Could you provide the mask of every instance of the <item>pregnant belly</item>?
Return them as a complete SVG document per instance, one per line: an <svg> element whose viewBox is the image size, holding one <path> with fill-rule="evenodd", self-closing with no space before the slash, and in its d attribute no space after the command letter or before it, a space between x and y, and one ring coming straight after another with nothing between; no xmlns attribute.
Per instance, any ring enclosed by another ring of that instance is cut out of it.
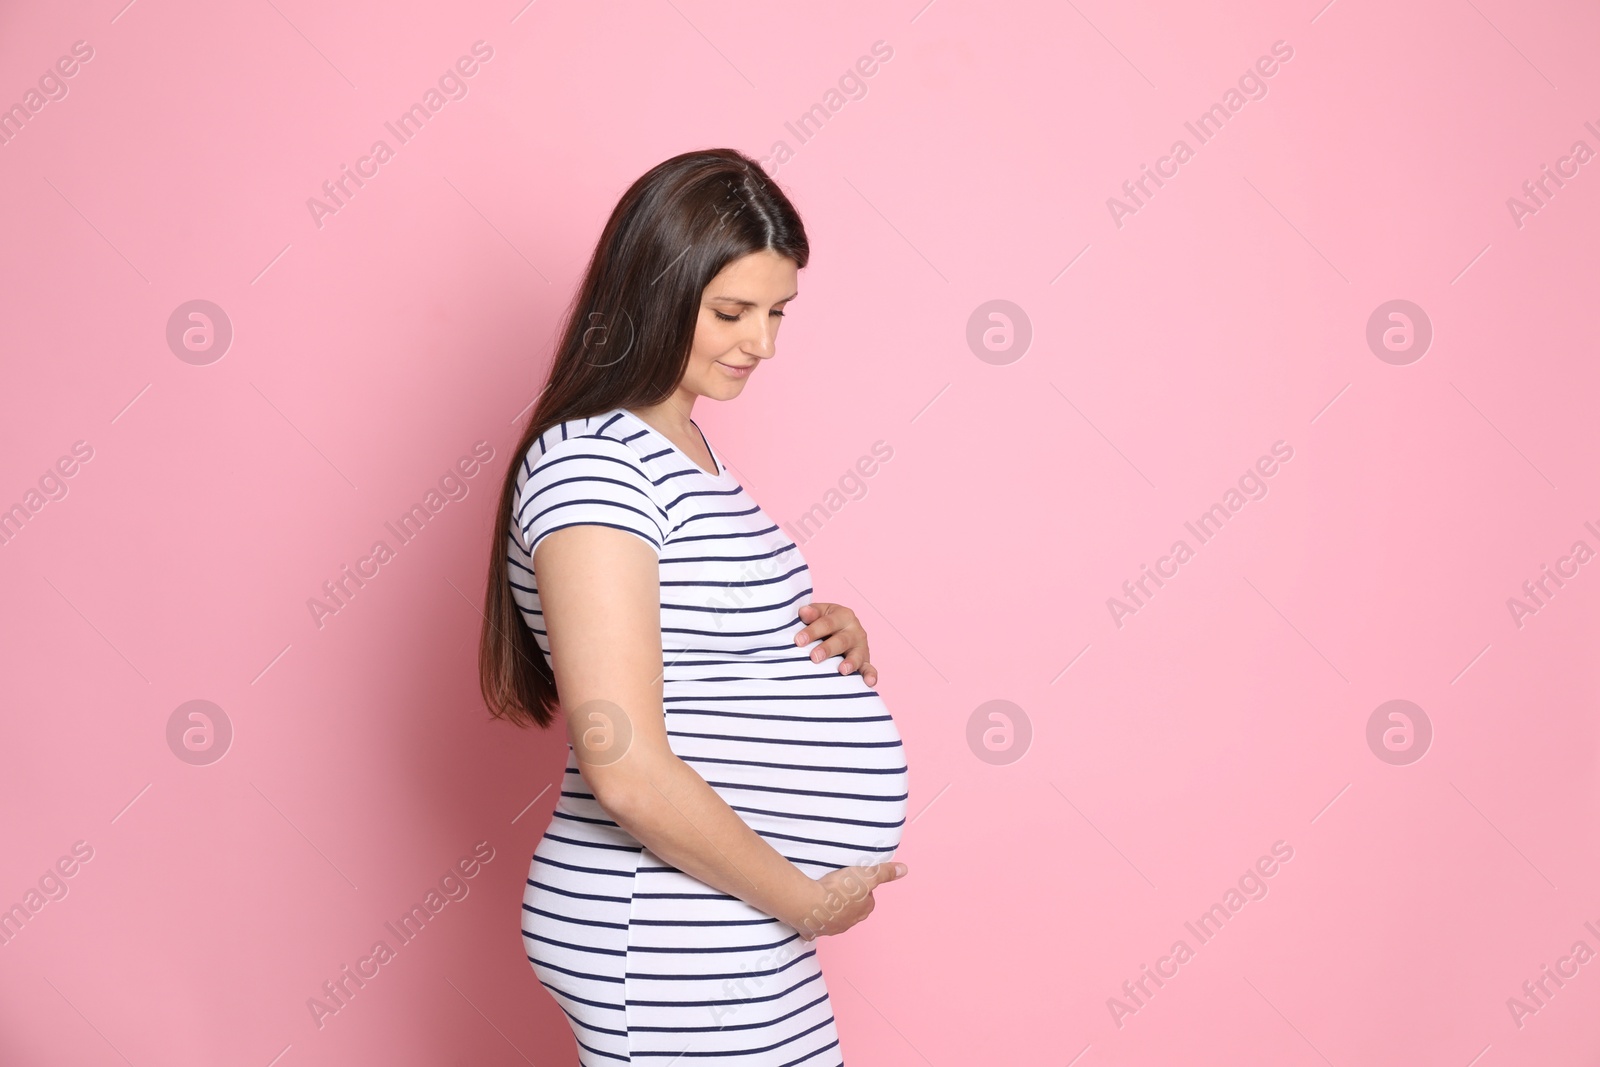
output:
<svg viewBox="0 0 1600 1067"><path fill-rule="evenodd" d="M669 667L663 684L669 741L675 753L696 770L739 815L774 847L813 877L844 866L872 864L890 859L899 846L906 815L908 774L901 737L883 699L856 675L837 674L838 657L814 665L802 655L777 662L741 662L737 666L700 664Z"/></svg>

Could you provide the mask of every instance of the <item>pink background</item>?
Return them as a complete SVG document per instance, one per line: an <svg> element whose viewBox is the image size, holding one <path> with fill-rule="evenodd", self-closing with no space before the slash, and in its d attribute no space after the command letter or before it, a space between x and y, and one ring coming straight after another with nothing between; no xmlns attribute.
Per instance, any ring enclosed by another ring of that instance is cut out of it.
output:
<svg viewBox="0 0 1600 1067"><path fill-rule="evenodd" d="M649 166L687 149L729 145L764 158L804 216L814 251L774 359L734 402L694 414L757 500L786 523L820 503L836 511L805 545L817 592L860 613L911 764L910 871L863 926L822 943L847 1061L853 1064L1575 1064L1592 1062L1600 1035L1600 961L1517 1017L1507 1002L1581 940L1600 953L1595 715L1600 567L1591 561L1519 627L1506 602L1600 525L1594 309L1600 162L1589 161L1520 226L1507 201L1600 127L1599 16L1580 3L1119 5L475 3L413 6L98 2L0 10L0 104L16 103L80 39L94 54L1 150L1 507L19 503L79 440L94 453L0 550L6 719L0 905L18 904L78 841L93 854L0 950L0 1062L24 1064L573 1064L570 1030L527 964L517 930L527 860L549 816L565 740L487 721L474 659L493 498L566 302L615 198ZM320 629L306 604L482 440L495 458ZM493 854L419 936L319 1028L306 1004L481 841ZM1368 718L1393 698L1422 707L1434 733L1422 759L1396 766L1368 747ZM220 305L235 335L220 360L186 363L166 342L173 311L198 298ZM194 699L220 706L234 733L222 760L181 761L166 736L175 708ZM1375 309L1401 298L1423 309L1434 341L1404 366L1379 359L1365 335ZM481 39L494 53L408 144L383 129ZM1184 530L1280 440L1294 453L1208 544ZM1280 840L1294 853L1205 945L1185 929ZM1281 40L1293 53L1207 144L1185 129ZM382 136L396 154L320 228L305 203ZM788 128L879 40L894 51L805 144ZM1119 628L1106 603L1182 537L1196 553ZM1181 137L1195 153L1119 227L1106 204ZM981 359L966 337L997 298L1021 308L1032 342ZM1194 955L1120 1021L1107 1002L1158 961L1182 938ZM994 700L1015 704L1010 750L968 746ZM880 439L894 452L853 498L830 495Z"/></svg>

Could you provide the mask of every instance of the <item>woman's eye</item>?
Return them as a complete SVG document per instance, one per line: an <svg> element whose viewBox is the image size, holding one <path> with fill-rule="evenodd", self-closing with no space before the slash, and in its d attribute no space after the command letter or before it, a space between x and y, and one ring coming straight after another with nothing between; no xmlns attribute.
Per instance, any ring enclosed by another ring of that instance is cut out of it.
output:
<svg viewBox="0 0 1600 1067"><path fill-rule="evenodd" d="M730 316L713 309L714 314L718 319L728 322L734 322L739 320L740 316L736 315ZM778 309L772 309L771 314L780 318L784 316L785 312Z"/></svg>

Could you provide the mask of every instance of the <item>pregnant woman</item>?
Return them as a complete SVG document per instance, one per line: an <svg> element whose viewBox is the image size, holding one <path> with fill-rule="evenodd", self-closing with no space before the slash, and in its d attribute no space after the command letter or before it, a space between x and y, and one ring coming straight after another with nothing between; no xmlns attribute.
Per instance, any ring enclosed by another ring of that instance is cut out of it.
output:
<svg viewBox="0 0 1600 1067"><path fill-rule="evenodd" d="M752 498L690 417L695 399L733 400L767 358L810 251L796 210L750 158L731 150L703 150L668 159L634 182L610 215L567 319L558 350L506 479L496 524L479 663L489 709L521 725L549 726L562 709L570 744L558 802L531 864L520 915L524 946L535 974L570 1020L582 1065L625 1063L827 1067L844 1063L814 939L843 932L872 912L875 886L906 874L905 864L892 862L905 821L908 776L900 737L866 661L865 636L848 608L813 603L811 577L798 547Z"/></svg>

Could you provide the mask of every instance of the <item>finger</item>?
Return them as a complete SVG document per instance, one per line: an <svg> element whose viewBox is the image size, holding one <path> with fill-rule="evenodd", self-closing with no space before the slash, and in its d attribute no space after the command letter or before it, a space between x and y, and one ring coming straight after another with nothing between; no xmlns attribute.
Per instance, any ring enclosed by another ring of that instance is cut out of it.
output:
<svg viewBox="0 0 1600 1067"><path fill-rule="evenodd" d="M813 602L802 606L798 609L799 619L808 626L825 616L828 605L824 603ZM809 642L813 637L805 629L796 634L797 645Z"/></svg>
<svg viewBox="0 0 1600 1067"><path fill-rule="evenodd" d="M869 661L869 654L864 641L849 648L840 667L840 673L844 674L869 672L874 670Z"/></svg>
<svg viewBox="0 0 1600 1067"><path fill-rule="evenodd" d="M896 862L892 863L881 863L866 869L872 872L871 876L874 886L903 878L908 872L908 866L903 863Z"/></svg>
<svg viewBox="0 0 1600 1067"><path fill-rule="evenodd" d="M809 624L797 634L797 638L802 638L807 642L839 633L847 625L846 621L833 614L824 614Z"/></svg>
<svg viewBox="0 0 1600 1067"><path fill-rule="evenodd" d="M795 635L796 644L803 646L838 629L838 622L832 618L830 610L834 605L815 602L809 605L803 605L800 610L802 620L808 624ZM814 609L811 618L807 619L804 613L808 607Z"/></svg>
<svg viewBox="0 0 1600 1067"><path fill-rule="evenodd" d="M869 664L864 664L861 668L861 676L866 685L872 688L876 688L878 676L877 670Z"/></svg>
<svg viewBox="0 0 1600 1067"><path fill-rule="evenodd" d="M808 604L800 606L798 610L802 619L807 622L814 621L816 617L827 616L838 610L841 606L830 602L813 601ZM809 610L813 617L808 619L806 614Z"/></svg>
<svg viewBox="0 0 1600 1067"><path fill-rule="evenodd" d="M837 655L843 655L853 650L858 639L854 634L847 632L836 633L810 649L810 657L815 663Z"/></svg>
<svg viewBox="0 0 1600 1067"><path fill-rule="evenodd" d="M808 624L814 620L817 612L817 606L814 601L813 604L801 605L798 610L798 616L802 622ZM809 639L804 628L795 634L795 644L802 645ZM809 609L812 613L810 618L807 614Z"/></svg>
<svg viewBox="0 0 1600 1067"><path fill-rule="evenodd" d="M889 872L883 869L885 865L878 864L876 865L864 865L848 868L851 873L851 877L858 880L865 893L869 894L874 888L888 877Z"/></svg>

